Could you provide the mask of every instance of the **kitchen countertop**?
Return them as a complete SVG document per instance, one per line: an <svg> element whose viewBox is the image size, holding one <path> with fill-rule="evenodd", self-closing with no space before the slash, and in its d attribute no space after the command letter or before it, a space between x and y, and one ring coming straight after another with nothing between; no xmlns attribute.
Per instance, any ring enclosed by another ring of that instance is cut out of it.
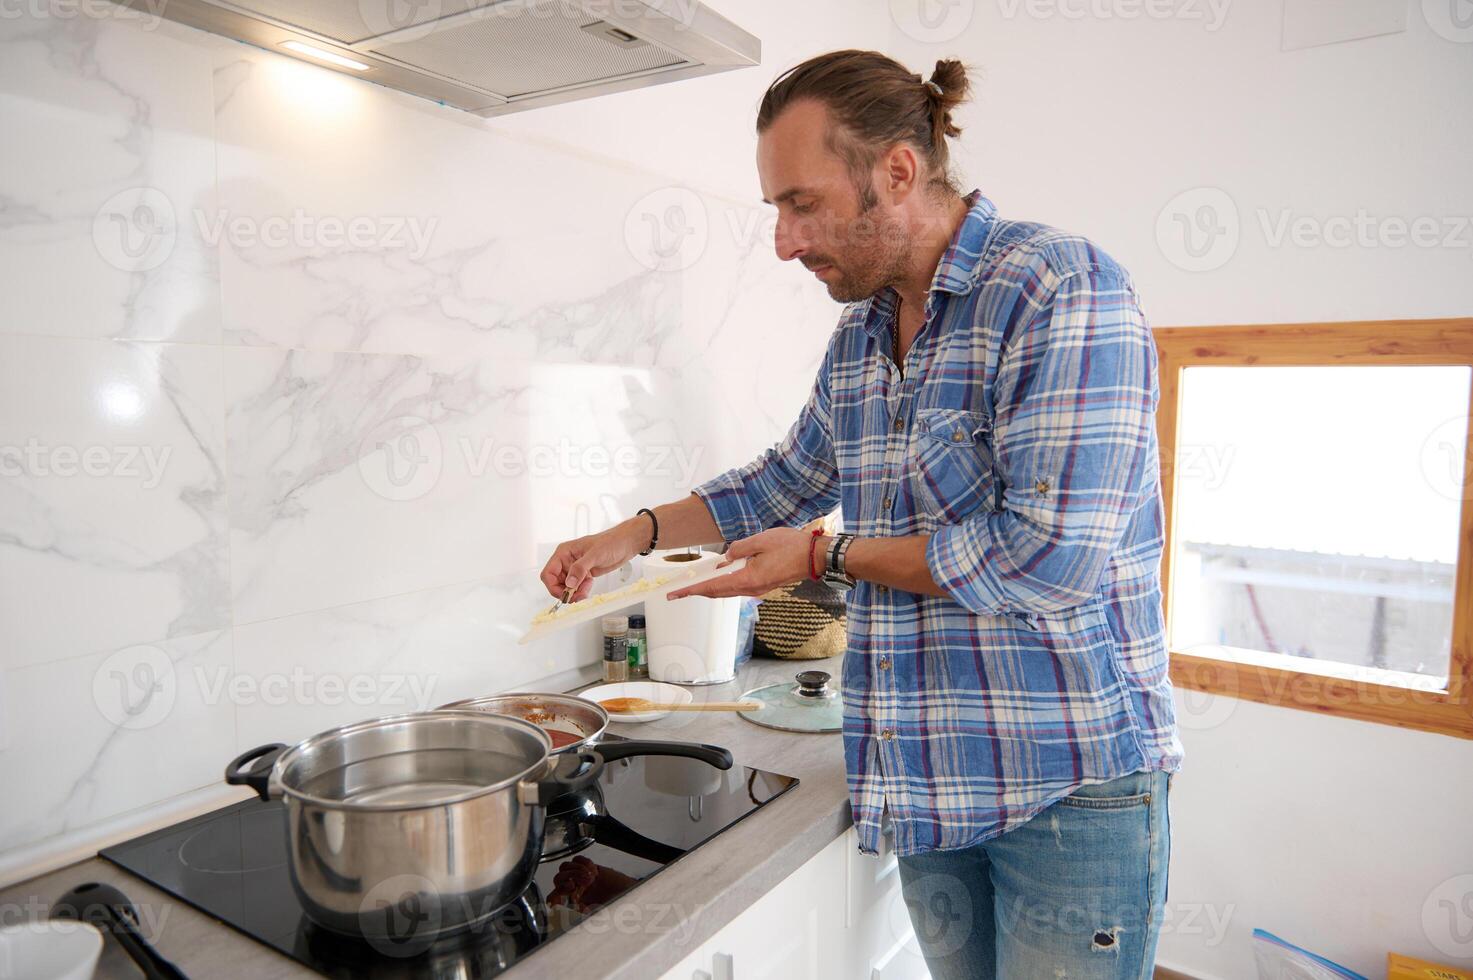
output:
<svg viewBox="0 0 1473 980"><path fill-rule="evenodd" d="M662 974L846 830L851 825L840 735L786 733L754 725L732 714L673 714L651 724L612 724L610 731L635 737L709 742L730 748L738 763L798 777L801 784L649 879L569 933L541 949L500 976L520 978L598 975L609 978L646 978ZM192 978L308 978L317 974L97 857L0 890L0 925L44 916L49 903L82 881L115 883L139 907L147 935L162 954ZM839 658L810 661L752 660L742 666L733 682L696 689L701 697L733 700L746 690L791 678L799 670L820 669L839 677ZM132 978L140 974L114 943L107 943L97 978Z"/></svg>

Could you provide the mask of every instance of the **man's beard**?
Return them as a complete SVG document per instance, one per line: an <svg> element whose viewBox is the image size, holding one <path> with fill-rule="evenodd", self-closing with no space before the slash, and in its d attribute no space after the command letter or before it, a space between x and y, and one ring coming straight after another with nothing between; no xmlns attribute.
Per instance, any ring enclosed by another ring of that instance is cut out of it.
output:
<svg viewBox="0 0 1473 980"><path fill-rule="evenodd" d="M808 269L829 265L839 275L825 284L832 299L842 303L861 301L902 280L910 250L904 226L896 219L880 219L872 208L867 208L849 227L846 232L853 240L843 254L806 256L801 260Z"/></svg>

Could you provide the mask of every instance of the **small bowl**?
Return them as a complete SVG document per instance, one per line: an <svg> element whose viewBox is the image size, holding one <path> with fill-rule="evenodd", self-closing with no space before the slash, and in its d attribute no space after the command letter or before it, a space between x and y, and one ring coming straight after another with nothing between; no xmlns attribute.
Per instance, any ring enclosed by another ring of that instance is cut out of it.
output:
<svg viewBox="0 0 1473 980"><path fill-rule="evenodd" d="M103 947L103 935L94 925L80 921L47 919L0 927L0 980L89 980L93 975Z"/></svg>
<svg viewBox="0 0 1473 980"><path fill-rule="evenodd" d="M690 704L693 700L693 692L678 686L665 683L646 681L605 684L579 692L578 696L597 703L615 698L626 697L636 697L663 704ZM625 723L644 723L666 717L670 711L649 711L636 713L609 713L610 721Z"/></svg>

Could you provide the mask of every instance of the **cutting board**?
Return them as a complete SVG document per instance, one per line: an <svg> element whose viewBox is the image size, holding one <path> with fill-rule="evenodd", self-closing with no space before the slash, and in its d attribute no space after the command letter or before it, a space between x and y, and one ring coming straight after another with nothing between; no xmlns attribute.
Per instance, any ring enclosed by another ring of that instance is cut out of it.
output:
<svg viewBox="0 0 1473 980"><path fill-rule="evenodd" d="M665 572L655 577L646 577L612 592L596 595L564 607L550 620L531 624L528 630L518 641L519 645L535 641L569 627L615 613L644 601L650 596L667 594L672 591L739 571L746 566L746 558L739 559L724 567L687 572Z"/></svg>

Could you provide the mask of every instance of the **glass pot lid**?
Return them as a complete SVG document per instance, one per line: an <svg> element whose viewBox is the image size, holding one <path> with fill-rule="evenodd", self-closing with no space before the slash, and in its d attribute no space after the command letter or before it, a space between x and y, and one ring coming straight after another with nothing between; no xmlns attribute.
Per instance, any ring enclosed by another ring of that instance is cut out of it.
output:
<svg viewBox="0 0 1473 980"><path fill-rule="evenodd" d="M763 709L739 712L742 717L764 727L797 732L836 732L841 730L843 707L839 691L830 685L831 675L823 670L800 671L795 677L796 683L783 682L751 690L741 696L743 700L756 700L764 703Z"/></svg>

